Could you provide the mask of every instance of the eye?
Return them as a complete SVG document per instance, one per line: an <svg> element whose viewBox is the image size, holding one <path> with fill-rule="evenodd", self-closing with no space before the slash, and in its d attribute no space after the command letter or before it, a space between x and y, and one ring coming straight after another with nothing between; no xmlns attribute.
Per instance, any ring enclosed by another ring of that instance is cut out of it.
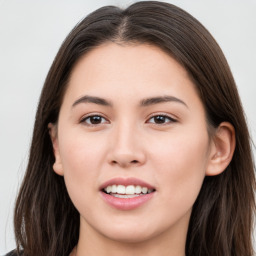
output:
<svg viewBox="0 0 256 256"><path fill-rule="evenodd" d="M85 123L86 125L91 126L102 124L108 123L108 121L103 117L99 115L92 115L84 117L81 121L81 123Z"/></svg>
<svg viewBox="0 0 256 256"><path fill-rule="evenodd" d="M158 125L172 123L177 122L177 120L176 120L171 117L167 115L160 114L158 115L153 116L146 122L156 124Z"/></svg>

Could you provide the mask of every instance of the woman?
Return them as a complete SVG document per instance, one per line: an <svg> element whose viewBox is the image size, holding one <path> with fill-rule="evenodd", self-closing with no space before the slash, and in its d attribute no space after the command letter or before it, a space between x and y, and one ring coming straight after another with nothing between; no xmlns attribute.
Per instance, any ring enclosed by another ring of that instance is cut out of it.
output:
<svg viewBox="0 0 256 256"><path fill-rule="evenodd" d="M47 76L38 107L27 171L17 199L15 211L15 230L17 245L17 255L118 255L243 255L253 255L251 234L254 205L255 176L248 131L234 80L224 56L216 42L205 28L189 14L171 4L149 1L135 3L124 10L114 7L104 7L90 14L74 28L63 43Z"/></svg>

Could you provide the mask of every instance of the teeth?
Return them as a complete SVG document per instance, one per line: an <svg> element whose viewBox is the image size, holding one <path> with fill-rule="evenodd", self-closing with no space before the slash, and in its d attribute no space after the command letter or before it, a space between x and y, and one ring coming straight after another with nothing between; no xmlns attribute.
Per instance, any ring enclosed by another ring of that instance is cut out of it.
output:
<svg viewBox="0 0 256 256"><path fill-rule="evenodd" d="M116 185L112 185L111 187L111 191L112 193L116 193L117 191L117 186Z"/></svg>
<svg viewBox="0 0 256 256"><path fill-rule="evenodd" d="M131 195L135 194L135 187L132 185L130 185L126 187L125 194L127 194Z"/></svg>
<svg viewBox="0 0 256 256"><path fill-rule="evenodd" d="M126 195L118 194L111 194L115 197L122 198L132 198L140 196L135 194L133 195L128 195L124 194Z"/></svg>
<svg viewBox="0 0 256 256"><path fill-rule="evenodd" d="M142 190L141 186L136 186L135 191L136 194L140 194L142 191Z"/></svg>
<svg viewBox="0 0 256 256"><path fill-rule="evenodd" d="M137 186L131 185L126 186L122 185L111 185L104 188L104 191L109 194L116 194L112 196L118 197L125 198L135 197L134 196L134 195L144 194L150 193L153 192L153 189L149 189L146 187L142 187L138 185ZM133 196L127 196L124 197L124 195L133 195Z"/></svg>
<svg viewBox="0 0 256 256"><path fill-rule="evenodd" d="M147 193L148 189L145 187L142 188L142 193L145 194Z"/></svg>
<svg viewBox="0 0 256 256"><path fill-rule="evenodd" d="M109 193L112 191L112 188L113 187L109 186L106 188L106 192Z"/></svg>
<svg viewBox="0 0 256 256"><path fill-rule="evenodd" d="M117 188L116 193L119 194L125 194L126 193L126 189L125 186L121 185L118 185ZM111 191L112 193L112 188Z"/></svg>

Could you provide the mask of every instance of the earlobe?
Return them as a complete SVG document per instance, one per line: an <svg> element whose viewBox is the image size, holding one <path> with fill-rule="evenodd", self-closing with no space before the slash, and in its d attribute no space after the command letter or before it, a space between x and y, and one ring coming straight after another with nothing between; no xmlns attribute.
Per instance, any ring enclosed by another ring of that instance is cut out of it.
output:
<svg viewBox="0 0 256 256"><path fill-rule="evenodd" d="M58 139L57 132L57 126L51 123L48 124L49 133L52 143L54 155L55 157L55 161L53 165L53 169L56 174L63 176L63 171L60 154L59 151Z"/></svg>
<svg viewBox="0 0 256 256"><path fill-rule="evenodd" d="M231 161L234 153L236 143L235 134L235 130L233 126L229 123L228 122L224 122L219 125L213 138L211 150L208 164L206 172L207 177L208 176L212 176L217 175L223 172L227 167Z"/></svg>

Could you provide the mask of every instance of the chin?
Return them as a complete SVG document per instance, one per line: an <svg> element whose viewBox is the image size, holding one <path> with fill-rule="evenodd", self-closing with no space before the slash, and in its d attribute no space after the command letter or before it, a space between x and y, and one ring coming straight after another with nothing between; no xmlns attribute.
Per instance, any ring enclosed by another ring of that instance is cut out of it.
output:
<svg viewBox="0 0 256 256"><path fill-rule="evenodd" d="M140 243L149 240L154 237L159 233L162 233L156 231L150 230L141 226L137 224L138 225L131 225L134 227L132 227L128 225L125 227L124 226L115 228L112 225L111 230L103 230L101 231L102 235L113 241L124 243Z"/></svg>
<svg viewBox="0 0 256 256"><path fill-rule="evenodd" d="M119 234L109 235L108 238L112 240L117 242L130 244L131 243L140 243L144 242L148 240L150 240L151 236L147 234L138 234L134 232L127 234L129 233L123 232L119 232Z"/></svg>

